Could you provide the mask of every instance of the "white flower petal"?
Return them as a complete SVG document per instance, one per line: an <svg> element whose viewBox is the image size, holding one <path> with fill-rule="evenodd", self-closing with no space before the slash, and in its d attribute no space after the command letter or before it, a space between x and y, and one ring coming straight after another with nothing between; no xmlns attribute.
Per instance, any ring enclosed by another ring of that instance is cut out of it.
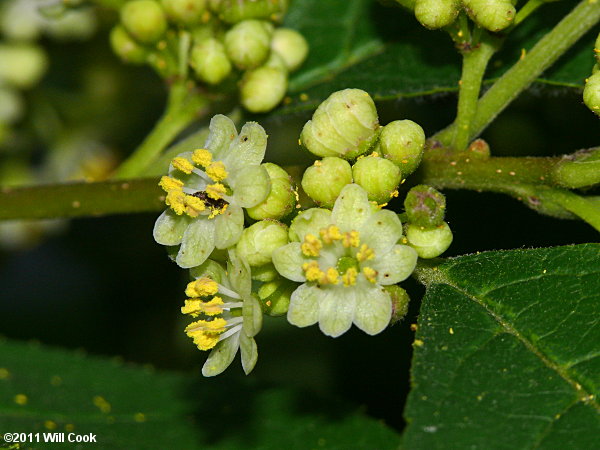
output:
<svg viewBox="0 0 600 450"><path fill-rule="evenodd" d="M301 249L301 244L297 242L292 242L275 250L272 254L272 260L276 270L284 277L297 282L304 282L306 280L302 266L307 260L303 255Z"/></svg>
<svg viewBox="0 0 600 450"><path fill-rule="evenodd" d="M359 230L361 242L365 243L377 253L386 253L390 248L396 244L401 237L403 231L401 222L396 214L390 210L379 210L371 215Z"/></svg>
<svg viewBox="0 0 600 450"><path fill-rule="evenodd" d="M369 335L374 335L379 333L385 329L389 324L392 312L392 304L390 295L383 289L379 286L371 284L365 281L369 286L363 284L356 292L357 300L353 321L356 326Z"/></svg>
<svg viewBox="0 0 600 450"><path fill-rule="evenodd" d="M366 191L356 184L351 184L344 187L334 205L331 216L332 221L343 231L358 230L372 214L371 208Z"/></svg>
<svg viewBox="0 0 600 450"><path fill-rule="evenodd" d="M230 204L224 213L220 214L213 219L208 219L215 223L215 230L214 243L216 248L220 249L224 249L232 246L238 242L243 231L244 219L243 211L239 206Z"/></svg>
<svg viewBox="0 0 600 450"><path fill-rule="evenodd" d="M323 294L319 300L319 327L324 334L333 337L337 337L346 332L351 327L354 316L356 302L355 291L354 287L347 287L339 285L337 286L332 286L322 290Z"/></svg>
<svg viewBox="0 0 600 450"><path fill-rule="evenodd" d="M246 336L243 332L240 335L240 347L242 366L245 373L247 375L252 371L256 364L258 356L258 352L256 343L254 338Z"/></svg>
<svg viewBox="0 0 600 450"><path fill-rule="evenodd" d="M202 264L208 257L214 249L214 223L210 220L203 217L199 217L188 226L184 234L181 245L176 258L176 263L183 268L191 268Z"/></svg>
<svg viewBox="0 0 600 450"><path fill-rule="evenodd" d="M267 171L263 166L257 165L250 165L240 169L232 180L233 195L236 203L240 206L247 208L253 207L264 201L271 191L271 181Z"/></svg>
<svg viewBox="0 0 600 450"><path fill-rule="evenodd" d="M219 160L224 157L231 144L237 136L235 124L226 116L220 114L214 116L211 120L209 127L210 133L205 144L205 148L213 154L213 160Z"/></svg>
<svg viewBox="0 0 600 450"><path fill-rule="evenodd" d="M415 268L418 256L415 250L408 246L404 245L396 245L384 254L377 254L375 259L364 263L364 265L368 266L377 271L377 282L382 285L392 285L404 280L410 276Z"/></svg>
<svg viewBox="0 0 600 450"><path fill-rule="evenodd" d="M331 211L320 208L311 208L300 213L292 222L289 229L289 236L291 241L295 241L302 242L306 234L310 233L318 236L320 229L327 227L331 224Z"/></svg>
<svg viewBox="0 0 600 450"><path fill-rule="evenodd" d="M244 334L250 337L256 336L262 328L262 322L263 316L261 307L257 299L252 295L244 297L242 312L244 321L243 322L243 328Z"/></svg>
<svg viewBox="0 0 600 450"><path fill-rule="evenodd" d="M221 157L229 173L234 173L245 167L252 165L259 165L262 161L265 154L267 143L267 135L262 126L255 122L249 122L244 125L236 139L233 140L225 154Z"/></svg>
<svg viewBox="0 0 600 450"><path fill-rule="evenodd" d="M235 333L231 336L219 342L211 352L202 369L202 373L205 377L216 376L223 372L231 363L234 359L240 345L240 332Z"/></svg>
<svg viewBox="0 0 600 450"><path fill-rule="evenodd" d="M298 287L291 295L289 308L287 314L288 321L293 325L300 327L305 327L317 323L319 316L319 300L324 294L323 290L315 286L305 283Z"/></svg>
<svg viewBox="0 0 600 450"><path fill-rule="evenodd" d="M179 245L181 243L184 233L190 222L187 216L182 215L180 216L176 215L172 210L168 209L163 212L156 221L153 230L153 234L155 241L159 244L167 246Z"/></svg>

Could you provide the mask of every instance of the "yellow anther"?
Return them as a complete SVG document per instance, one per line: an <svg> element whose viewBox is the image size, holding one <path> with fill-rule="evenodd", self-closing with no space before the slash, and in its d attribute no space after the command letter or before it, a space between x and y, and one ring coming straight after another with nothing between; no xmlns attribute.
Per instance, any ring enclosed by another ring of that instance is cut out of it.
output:
<svg viewBox="0 0 600 450"><path fill-rule="evenodd" d="M342 240L342 235L338 227L334 225L331 225L326 228L321 229L319 233L324 243L329 244L336 240Z"/></svg>
<svg viewBox="0 0 600 450"><path fill-rule="evenodd" d="M377 271L369 267L363 267L362 271L365 277L369 282L374 283L376 282L376 279Z"/></svg>
<svg viewBox="0 0 600 450"><path fill-rule="evenodd" d="M311 262L303 264L302 268L308 281L318 281L325 275L320 269L318 265L317 261L311 261Z"/></svg>
<svg viewBox="0 0 600 450"><path fill-rule="evenodd" d="M210 296L215 295L218 291L218 284L213 280L207 277L203 277L188 283L185 292L188 297L195 297Z"/></svg>
<svg viewBox="0 0 600 450"><path fill-rule="evenodd" d="M356 257L359 262L361 262L372 259L376 256L374 250L367 246L367 244L362 244L359 251L357 252Z"/></svg>
<svg viewBox="0 0 600 450"><path fill-rule="evenodd" d="M399 195L399 194L398 190L394 190L390 195L391 198L398 197Z"/></svg>
<svg viewBox="0 0 600 450"><path fill-rule="evenodd" d="M220 337L219 335L225 331L227 323L225 319L217 318L211 321L201 320L192 323L186 327L185 332L194 342L200 350L207 350L213 348L218 342Z"/></svg>
<svg viewBox="0 0 600 450"><path fill-rule="evenodd" d="M191 315L192 317L196 317L200 314L204 314L210 316L214 316L222 313L223 311L222 305L224 304L221 298L216 295L213 299L207 302L195 299L187 299L185 302L185 306L181 308L181 313Z"/></svg>
<svg viewBox="0 0 600 450"><path fill-rule="evenodd" d="M320 160L316 160L313 165L317 167L318 167L322 166L322 162Z"/></svg>
<svg viewBox="0 0 600 450"><path fill-rule="evenodd" d="M184 183L178 179L166 176L162 176L159 185L162 189L168 193L169 191L174 190L181 190L183 187Z"/></svg>
<svg viewBox="0 0 600 450"><path fill-rule="evenodd" d="M171 163L174 168L183 172L187 174L191 174L194 168L193 164L188 160L182 157L177 157L173 159Z"/></svg>
<svg viewBox="0 0 600 450"><path fill-rule="evenodd" d="M372 152L370 156L374 157L378 157L380 156L378 152L374 151L375 152Z"/></svg>
<svg viewBox="0 0 600 450"><path fill-rule="evenodd" d="M222 214L227 210L228 206L228 204L224 204L221 208L211 208L211 212L209 216L207 217L210 219L212 219L220 214Z"/></svg>
<svg viewBox="0 0 600 450"><path fill-rule="evenodd" d="M321 241L317 237L312 234L307 234L304 239L304 241L301 246L301 250L305 256L312 256L314 257L319 256L319 252L323 245Z"/></svg>
<svg viewBox="0 0 600 450"><path fill-rule="evenodd" d="M338 271L334 268L330 267L323 275L321 279L319 280L320 284L338 284L339 282L339 275Z"/></svg>
<svg viewBox="0 0 600 450"><path fill-rule="evenodd" d="M228 172L226 171L225 166L222 162L218 161L219 162L214 162L209 165L206 169L206 174L213 180L218 182L224 180L228 176Z"/></svg>
<svg viewBox="0 0 600 450"><path fill-rule="evenodd" d="M211 164L212 160L212 155L209 150L203 149L198 149L193 152L192 156L192 160L194 163L199 165L203 167L206 167Z"/></svg>
<svg viewBox="0 0 600 450"><path fill-rule="evenodd" d="M216 184L208 185L206 188L206 192L209 197L215 200L217 200L221 199L224 194L226 193L226 189L224 185L219 183L214 183Z"/></svg>
<svg viewBox="0 0 600 450"><path fill-rule="evenodd" d="M166 205L170 206L173 211L178 215L182 215L185 210L185 206L184 201L185 199L185 195L182 190L173 189L168 192L165 201Z"/></svg>
<svg viewBox="0 0 600 450"><path fill-rule="evenodd" d="M185 211L187 215L194 218L198 216L200 212L205 211L206 207L205 203L199 198L195 197L191 195L186 195L184 199L184 203L186 208Z"/></svg>
<svg viewBox="0 0 600 450"><path fill-rule="evenodd" d="M358 273L356 269L352 267L348 269L347 270L344 275L341 276L344 286L350 286L355 284Z"/></svg>
<svg viewBox="0 0 600 450"><path fill-rule="evenodd" d="M358 231L354 231L347 232L343 234L343 243L344 247L348 248L351 247L358 247L360 243L359 235Z"/></svg>

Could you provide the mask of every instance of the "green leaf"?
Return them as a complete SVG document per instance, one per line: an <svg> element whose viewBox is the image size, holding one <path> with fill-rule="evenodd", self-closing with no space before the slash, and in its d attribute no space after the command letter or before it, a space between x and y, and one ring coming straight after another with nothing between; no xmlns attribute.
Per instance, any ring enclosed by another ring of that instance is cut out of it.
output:
<svg viewBox="0 0 600 450"><path fill-rule="evenodd" d="M252 375L242 381L233 377L205 379L198 373L188 375L144 369L119 362L87 357L81 353L70 352L22 343L0 341L0 434L8 432L41 433L52 432L96 433L98 448L105 449L243 449L297 449L312 448L335 449L397 449L399 436L379 422L368 418L347 406L295 391L257 385ZM40 444L32 448L74 448L74 444ZM23 406L15 402L15 395L23 394L28 399ZM229 371L242 371L235 360Z"/></svg>
<svg viewBox="0 0 600 450"><path fill-rule="evenodd" d="M427 285L427 292L422 305L416 338L412 374L413 389L409 397L405 414L409 424L405 436L406 448L443 448L450 441L453 448L519 449L542 448L592 448L600 430L598 395L600 387L600 330L598 318L600 311L600 244L586 244L556 248L491 252L455 258L435 268L420 269L420 276Z"/></svg>
<svg viewBox="0 0 600 450"><path fill-rule="evenodd" d="M310 48L308 59L297 73L291 77L289 88L291 101L274 114L280 114L313 109L332 92L346 88L360 88L370 93L375 100L383 100L426 95L457 90L460 73L460 58L447 34L441 31L430 31L420 26L411 13L398 7L386 7L370 0L296 0L292 4L285 20L285 25L298 30L307 38ZM505 49L491 61L490 72L486 78L488 82L498 77L521 57L521 49L529 49L573 7L573 2L554 2L543 7L507 36ZM584 79L591 74L593 64L592 51L595 37L590 33L561 60L538 80L539 83L567 87L582 87Z"/></svg>

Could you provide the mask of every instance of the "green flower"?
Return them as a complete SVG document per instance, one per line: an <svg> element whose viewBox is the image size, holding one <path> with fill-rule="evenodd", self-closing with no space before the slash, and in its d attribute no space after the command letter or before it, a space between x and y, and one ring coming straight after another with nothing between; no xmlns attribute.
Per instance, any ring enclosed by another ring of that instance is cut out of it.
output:
<svg viewBox="0 0 600 450"><path fill-rule="evenodd" d="M243 370L247 375L253 370L258 356L257 347L254 337L259 332L262 325L262 313L260 303L251 293L250 269L246 263L240 260L235 251L229 251L229 260L226 271L221 265L211 260L206 261L203 265L191 271L195 279L188 284L185 293L189 297L180 311L194 318L202 317L187 326L185 332L194 342L200 350L212 350L202 369L203 376L214 376L223 372L231 363L240 348Z"/></svg>
<svg viewBox="0 0 600 450"><path fill-rule="evenodd" d="M304 282L292 293L287 317L289 322L302 328L317 323L325 335L336 337L347 331L353 323L359 328L370 335L378 334L388 326L392 312L392 296L382 287L403 281L413 272L417 259L417 253L409 246L396 244L402 236L402 225L396 214L389 210L381 210L369 202L365 191L359 185L351 184L344 187L335 203L332 211L318 208L309 209L298 215L290 227L290 240L295 241L276 250L272 255L274 266L281 275L295 282Z"/></svg>
<svg viewBox="0 0 600 450"><path fill-rule="evenodd" d="M175 261L181 268L189 268L201 265L215 249L226 249L236 244L242 234L244 222L243 208L253 207L264 201L272 188L267 170L261 165L266 149L267 136L263 128L256 123L246 123L238 136L233 121L222 115L217 115L211 119L209 136L205 144L206 148L184 153L173 159L169 171L169 176L164 176L159 184L167 192L166 203L169 207L157 220L154 229L154 238L160 244L168 246L180 245Z"/></svg>

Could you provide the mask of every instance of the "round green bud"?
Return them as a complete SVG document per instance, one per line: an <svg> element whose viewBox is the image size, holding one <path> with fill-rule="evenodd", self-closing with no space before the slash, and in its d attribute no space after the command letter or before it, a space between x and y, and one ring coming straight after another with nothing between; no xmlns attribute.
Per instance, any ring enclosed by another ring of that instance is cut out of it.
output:
<svg viewBox="0 0 600 450"><path fill-rule="evenodd" d="M0 84L5 83L21 89L27 89L38 83L45 72L48 64L46 55L41 48L33 45L25 44L15 44L7 45L0 45Z"/></svg>
<svg viewBox="0 0 600 450"><path fill-rule="evenodd" d="M414 12L417 19L423 26L429 29L438 29L452 24L455 20L460 10L458 1L454 0L416 0Z"/></svg>
<svg viewBox="0 0 600 450"><path fill-rule="evenodd" d="M349 163L345 160L338 157L326 157L321 160L317 160L314 164L306 169L303 175L301 183L304 192L320 206L331 208L338 197L341 191L347 184L351 184L353 180L352 175L352 169Z"/></svg>
<svg viewBox="0 0 600 450"><path fill-rule="evenodd" d="M384 290L391 296L392 302L392 315L390 325L392 325L398 322L404 318L408 312L408 308L410 300L408 293L404 289L397 285L391 285L389 286L384 286Z"/></svg>
<svg viewBox="0 0 600 450"><path fill-rule="evenodd" d="M162 37L167 28L167 21L161 5L157 2L153 0L134 0L125 4L121 10L121 22L130 35L134 37L138 42L148 44L154 43Z"/></svg>
<svg viewBox="0 0 600 450"><path fill-rule="evenodd" d="M36 2L24 1L4 1L0 3L0 31L7 40L30 41L36 40L40 35L44 26L44 21L37 9Z"/></svg>
<svg viewBox="0 0 600 450"><path fill-rule="evenodd" d="M384 157L392 161L400 168L403 177L406 177L416 170L421 161L424 149L425 141L425 134L421 126L414 122L409 120L398 120L390 123L383 127L381 132L377 149Z"/></svg>
<svg viewBox="0 0 600 450"><path fill-rule="evenodd" d="M280 316L286 314L289 307L291 295L298 286L294 283L279 276L276 280L264 284L258 289L258 294L263 312L271 316Z"/></svg>
<svg viewBox="0 0 600 450"><path fill-rule="evenodd" d="M273 251L289 242L287 226L279 222L271 220L264 220L256 223L244 230L236 247L239 256L251 266L260 266L271 263L271 256Z"/></svg>
<svg viewBox="0 0 600 450"><path fill-rule="evenodd" d="M407 225L406 237L408 245L415 249L419 257L427 259L437 257L446 251L450 245L453 239L453 235L447 223L443 222L442 224L434 228L429 229L412 224Z"/></svg>
<svg viewBox="0 0 600 450"><path fill-rule="evenodd" d="M338 156L348 159L353 159L369 150L377 140L379 125L377 112L374 102L367 92L359 89L347 89L335 92L319 105L312 117L304 126L300 138L301 144L310 152L321 157Z"/></svg>
<svg viewBox="0 0 600 450"><path fill-rule="evenodd" d="M256 68L266 61L270 52L270 48L271 32L265 22L256 20L245 20L233 26L225 35L224 41L227 54L230 59L235 66L242 70Z"/></svg>
<svg viewBox="0 0 600 450"><path fill-rule="evenodd" d="M489 158L491 154L489 144L485 140L481 139L476 139L470 144L468 148L469 156L480 159L485 159Z"/></svg>
<svg viewBox="0 0 600 450"><path fill-rule="evenodd" d="M231 64L226 54L224 45L218 40L214 38L206 38L196 43L191 50L189 62L197 77L201 80L209 84L217 84L224 80L231 72L232 68Z"/></svg>
<svg viewBox="0 0 600 450"><path fill-rule="evenodd" d="M583 98L584 102L588 108L596 114L600 116L600 72L596 72L596 73L590 76L586 81L583 93Z"/></svg>
<svg viewBox="0 0 600 450"><path fill-rule="evenodd" d="M379 203L385 203L398 193L396 190L401 181L402 177L401 171L394 163L387 159L373 155L359 158L352 167L352 174L355 183L359 185L367 192L369 200Z"/></svg>
<svg viewBox="0 0 600 450"><path fill-rule="evenodd" d="M252 268L251 276L253 280L264 282L268 282L272 281L280 276L272 263Z"/></svg>
<svg viewBox="0 0 600 450"><path fill-rule="evenodd" d="M263 66L275 68L284 72L289 72L289 70L284 59L276 51L271 51L269 57Z"/></svg>
<svg viewBox="0 0 600 450"><path fill-rule="evenodd" d="M201 23L203 15L207 7L207 0L161 0L162 5L167 16L173 23L187 26Z"/></svg>
<svg viewBox="0 0 600 450"><path fill-rule="evenodd" d="M286 216L293 211L296 203L296 194L291 177L285 170L273 163L265 163L261 165L268 171L271 182L271 191L265 200L261 203L253 207L246 209L249 217L256 220L269 219L279 219Z"/></svg>
<svg viewBox="0 0 600 450"><path fill-rule="evenodd" d="M121 25L117 25L111 30L110 39L111 46L115 54L121 58L124 61L135 64L142 64L147 60L148 54L148 50L136 42Z"/></svg>
<svg viewBox="0 0 600 450"><path fill-rule="evenodd" d="M289 71L295 71L304 61L308 53L308 44L305 38L298 32L292 29L284 28L278 28L273 33L271 44L272 51L280 55L283 59Z"/></svg>
<svg viewBox="0 0 600 450"><path fill-rule="evenodd" d="M446 201L444 195L432 187L425 185L418 185L410 189L405 199L404 206L409 222L420 227L431 228L439 226L443 223L446 209Z"/></svg>
<svg viewBox="0 0 600 450"><path fill-rule="evenodd" d="M249 19L267 19L275 21L279 21L285 13L288 6L289 0L210 0L211 5L211 9L219 14L219 18L225 22L231 24L237 23Z"/></svg>
<svg viewBox="0 0 600 450"><path fill-rule="evenodd" d="M472 20L482 27L490 31L495 32L501 31L512 24L516 13L515 7L510 0L463 0L464 7Z"/></svg>
<svg viewBox="0 0 600 450"><path fill-rule="evenodd" d="M287 88L287 73L279 69L264 66L257 69L246 72L240 84L240 100L243 106L249 111L255 113L262 113L270 111L280 103L285 95Z"/></svg>
<svg viewBox="0 0 600 450"><path fill-rule="evenodd" d="M19 120L23 115L25 108L24 101L19 93L16 89L0 86L0 124L10 124Z"/></svg>
<svg viewBox="0 0 600 450"><path fill-rule="evenodd" d="M56 40L84 40L90 38L94 33L98 26L98 21L94 10L89 7L84 7L75 9L68 9L62 12L58 17L54 18L46 23L46 33Z"/></svg>

